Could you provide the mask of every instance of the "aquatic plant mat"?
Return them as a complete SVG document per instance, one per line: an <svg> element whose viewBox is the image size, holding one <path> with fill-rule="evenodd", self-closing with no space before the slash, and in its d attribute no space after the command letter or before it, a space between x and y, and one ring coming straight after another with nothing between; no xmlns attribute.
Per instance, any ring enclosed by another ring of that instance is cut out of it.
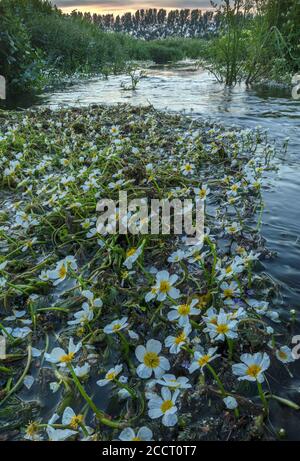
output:
<svg viewBox="0 0 300 461"><path fill-rule="evenodd" d="M2 440L62 440L66 439L121 440L245 440L278 436L267 421L271 404L287 405L290 411L298 411L297 404L273 395L268 378L295 360L290 347L291 333L280 320L272 303L278 288L261 269L261 261L268 254L259 233L262 211L261 184L266 171L270 169L274 150L263 132L232 129L178 115L170 115L147 108L93 106L89 109L39 110L15 113L0 112L0 162L1 180L0 203L0 320L2 356L0 364L0 436ZM119 190L128 192L128 201L137 198L200 199L205 207L205 240L192 246L187 245L186 235L102 235L97 232L97 204L101 198L119 199Z"/></svg>

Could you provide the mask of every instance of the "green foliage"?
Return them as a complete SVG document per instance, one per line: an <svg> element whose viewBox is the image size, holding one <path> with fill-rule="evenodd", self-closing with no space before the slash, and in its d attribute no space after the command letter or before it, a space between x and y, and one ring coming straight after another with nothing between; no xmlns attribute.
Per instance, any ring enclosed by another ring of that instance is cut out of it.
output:
<svg viewBox="0 0 300 461"><path fill-rule="evenodd" d="M241 81L251 84L265 79L282 81L289 79L292 74L299 70L300 56L300 47L299 43L300 37L300 0L223 0L218 8L222 24L221 33L213 42L206 56L208 67L218 79L229 86Z"/></svg>
<svg viewBox="0 0 300 461"><path fill-rule="evenodd" d="M17 16L12 13L10 9L4 9L2 4L0 4L0 74L5 76L7 80L9 92L31 91L33 89L39 89L42 83L41 76L41 71L43 68L42 54L34 49L31 44L28 32L22 20Z"/></svg>

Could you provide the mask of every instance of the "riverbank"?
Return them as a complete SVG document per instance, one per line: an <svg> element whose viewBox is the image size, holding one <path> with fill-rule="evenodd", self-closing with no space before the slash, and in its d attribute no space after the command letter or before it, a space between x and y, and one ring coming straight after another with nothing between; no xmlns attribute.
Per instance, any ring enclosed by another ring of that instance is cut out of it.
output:
<svg viewBox="0 0 300 461"><path fill-rule="evenodd" d="M292 322L279 322L278 312L272 304L278 288L260 269L260 261L270 256L260 235L260 218L263 207L261 188L265 173L271 168L274 151L262 131L225 129L218 125L178 115L168 115L150 108L136 108L122 105L115 107L95 106L85 109L41 110L1 114L1 236L1 329L7 340L7 356L0 371L3 384L0 404L2 437L18 439L92 438L110 440L117 437L125 427L148 426L155 439L173 440L277 438L279 429L267 425L267 412L280 405L296 413L297 404L271 399L269 384L278 371L287 366L293 371L291 350ZM120 190L128 192L128 199L155 198L200 199L205 206L205 239L203 245L187 246L183 235L99 235L96 230L97 204L101 198L118 199ZM246 354L247 365L239 365Z"/></svg>

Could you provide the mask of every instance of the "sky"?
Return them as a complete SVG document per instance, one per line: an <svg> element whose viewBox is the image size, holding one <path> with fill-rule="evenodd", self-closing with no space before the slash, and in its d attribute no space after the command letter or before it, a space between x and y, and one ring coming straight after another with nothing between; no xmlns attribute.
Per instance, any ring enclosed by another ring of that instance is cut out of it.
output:
<svg viewBox="0 0 300 461"><path fill-rule="evenodd" d="M189 0L185 1L181 0L101 0L51 0L53 4L55 4L66 13L70 12L75 9L85 12L89 11L93 13L107 14L108 13L121 14L127 11L133 12L141 8L161 8L170 9L191 8L209 9L210 5L210 0Z"/></svg>

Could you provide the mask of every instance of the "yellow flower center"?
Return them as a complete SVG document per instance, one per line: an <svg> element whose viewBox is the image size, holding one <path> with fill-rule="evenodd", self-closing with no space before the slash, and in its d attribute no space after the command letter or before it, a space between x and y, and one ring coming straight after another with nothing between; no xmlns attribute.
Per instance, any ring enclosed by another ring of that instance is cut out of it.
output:
<svg viewBox="0 0 300 461"><path fill-rule="evenodd" d="M183 342L185 342L186 338L186 336L184 332L180 333L175 339L175 344L177 345Z"/></svg>
<svg viewBox="0 0 300 461"><path fill-rule="evenodd" d="M279 351L278 354L278 355L281 359L286 360L288 358L287 354L283 351Z"/></svg>
<svg viewBox="0 0 300 461"><path fill-rule="evenodd" d="M118 323L114 325L112 329L114 330L112 331L116 331L120 330L121 326L122 325Z"/></svg>
<svg viewBox="0 0 300 461"><path fill-rule="evenodd" d="M209 362L210 358L210 356L208 355L204 355L198 359L198 363L201 367L205 365Z"/></svg>
<svg viewBox="0 0 300 461"><path fill-rule="evenodd" d="M232 265L228 266L225 270L226 273L228 274L232 272L232 266L230 266Z"/></svg>
<svg viewBox="0 0 300 461"><path fill-rule="evenodd" d="M37 423L33 422L30 422L26 428L26 434L31 437L35 435L38 431L39 427Z"/></svg>
<svg viewBox="0 0 300 461"><path fill-rule="evenodd" d="M257 377L261 371L262 370L260 366L256 364L252 364L254 365L249 366L247 370L247 375L252 377L257 378Z"/></svg>
<svg viewBox="0 0 300 461"><path fill-rule="evenodd" d="M67 269L65 265L62 265L59 270L58 275L59 273L59 278L65 278L65 277L67 273Z"/></svg>
<svg viewBox="0 0 300 461"><path fill-rule="evenodd" d="M136 248L132 248L128 250L126 254L126 256L127 258L134 255L136 251Z"/></svg>
<svg viewBox="0 0 300 461"><path fill-rule="evenodd" d="M209 300L210 296L209 294L203 294L205 295L200 295L198 296L198 300L197 307L201 309L203 309L207 304Z"/></svg>
<svg viewBox="0 0 300 461"><path fill-rule="evenodd" d="M69 424L73 429L77 429L83 422L83 415L76 415L72 417L70 422Z"/></svg>
<svg viewBox="0 0 300 461"><path fill-rule="evenodd" d="M199 193L200 198L205 198L206 194L206 190L205 189L201 189Z"/></svg>
<svg viewBox="0 0 300 461"><path fill-rule="evenodd" d="M75 353L74 352L70 352L69 354L64 355L60 357L59 361L62 363L68 363L72 361L75 355Z"/></svg>
<svg viewBox="0 0 300 461"><path fill-rule="evenodd" d="M231 233L235 233L237 230L237 228L235 227L229 227L229 232Z"/></svg>
<svg viewBox="0 0 300 461"><path fill-rule="evenodd" d="M154 369L158 367L160 363L160 359L156 352L147 352L144 357L144 364L149 368L150 368Z"/></svg>
<svg viewBox="0 0 300 461"><path fill-rule="evenodd" d="M224 289L224 295L226 298L230 298L234 296L234 291L232 289L228 288L229 289Z"/></svg>
<svg viewBox="0 0 300 461"><path fill-rule="evenodd" d="M131 440L134 441L140 441L142 440L138 437L135 437Z"/></svg>
<svg viewBox="0 0 300 461"><path fill-rule="evenodd" d="M173 404L172 400L166 400L162 403L161 408L162 413L165 413L172 408L174 404Z"/></svg>
<svg viewBox="0 0 300 461"><path fill-rule="evenodd" d="M190 312L190 305L186 304L182 304L184 305L180 305L180 307L178 309L178 313L183 316L185 316L189 314Z"/></svg>
<svg viewBox="0 0 300 461"><path fill-rule="evenodd" d="M163 293L167 293L170 289L171 286L169 282L167 281L162 280L160 283L160 291Z"/></svg>
<svg viewBox="0 0 300 461"><path fill-rule="evenodd" d="M185 170L187 171L191 171L192 169L191 165L187 164L186 166L185 164Z"/></svg>
<svg viewBox="0 0 300 461"><path fill-rule="evenodd" d="M116 378L116 373L114 372L110 372L112 373L107 373L106 375L106 379L108 380L112 380Z"/></svg>
<svg viewBox="0 0 300 461"><path fill-rule="evenodd" d="M229 330L229 328L227 324L219 324L221 325L217 325L217 332L220 334L226 334Z"/></svg>

